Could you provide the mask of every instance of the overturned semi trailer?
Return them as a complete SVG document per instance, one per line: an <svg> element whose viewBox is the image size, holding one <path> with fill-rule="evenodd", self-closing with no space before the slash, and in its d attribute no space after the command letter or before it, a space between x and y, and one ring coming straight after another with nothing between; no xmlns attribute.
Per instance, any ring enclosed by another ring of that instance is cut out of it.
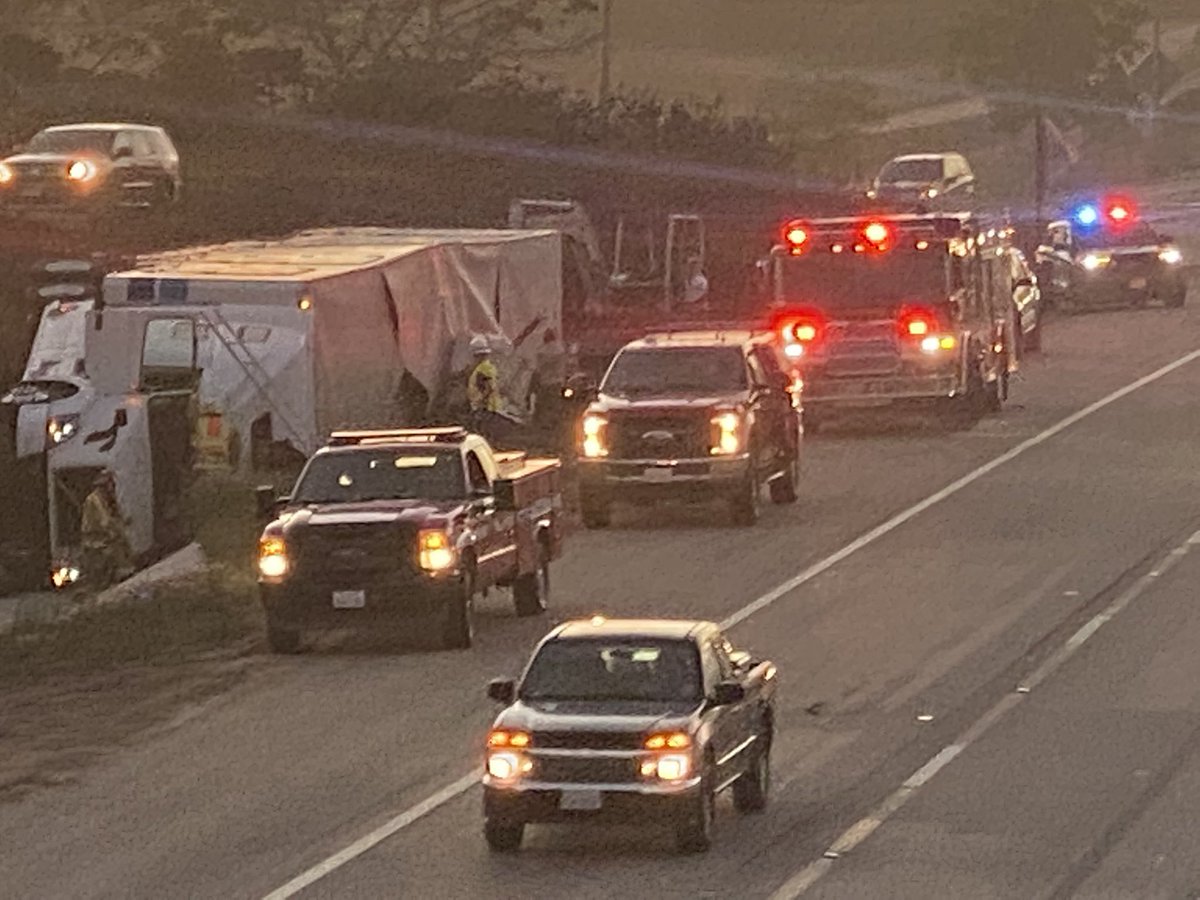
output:
<svg viewBox="0 0 1200 900"><path fill-rule="evenodd" d="M182 497L188 471L211 438L224 445L224 465L242 470L280 444L299 456L310 454L334 429L406 425L405 383L417 383L427 399L443 395L448 374L465 365L465 347L472 335L485 334L495 348L506 402L519 411L546 331L561 331L561 237L552 231L429 231L355 228L305 232L277 241L232 243L142 257L134 268L105 278L103 302L74 312L84 318L82 360L41 367L50 374L60 370L71 391L53 392L45 402L21 406L16 438L24 453L44 450L48 475L50 548L57 580L72 580L79 575L79 510L97 472L113 473L133 552L146 563L187 539Z"/></svg>

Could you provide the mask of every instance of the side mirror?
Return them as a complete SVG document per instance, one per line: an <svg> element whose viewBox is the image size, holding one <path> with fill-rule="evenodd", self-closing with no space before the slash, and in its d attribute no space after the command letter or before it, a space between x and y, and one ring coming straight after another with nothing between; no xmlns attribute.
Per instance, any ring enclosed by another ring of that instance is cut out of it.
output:
<svg viewBox="0 0 1200 900"><path fill-rule="evenodd" d="M1024 277L1017 279L1014 283L1014 289L1023 288L1032 288L1034 285L1034 279L1031 277Z"/></svg>
<svg viewBox="0 0 1200 900"><path fill-rule="evenodd" d="M737 704L745 700L745 689L738 681L726 681L716 685L713 697L714 706L728 706Z"/></svg>
<svg viewBox="0 0 1200 900"><path fill-rule="evenodd" d="M730 654L730 659L734 666L738 668L744 668L751 664L752 660L751 654L746 651L735 651Z"/></svg>
<svg viewBox="0 0 1200 900"><path fill-rule="evenodd" d="M596 396L598 389L595 379L584 373L577 373L568 378L563 391L564 399L589 402Z"/></svg>
<svg viewBox="0 0 1200 900"><path fill-rule="evenodd" d="M260 521L268 521L274 518L281 501L277 496L275 487L270 485L256 487L255 492L256 513Z"/></svg>
<svg viewBox="0 0 1200 900"><path fill-rule="evenodd" d="M495 702L506 706L510 705L514 702L516 694L516 687L515 682L511 679L494 679L489 684L487 690L487 696Z"/></svg>

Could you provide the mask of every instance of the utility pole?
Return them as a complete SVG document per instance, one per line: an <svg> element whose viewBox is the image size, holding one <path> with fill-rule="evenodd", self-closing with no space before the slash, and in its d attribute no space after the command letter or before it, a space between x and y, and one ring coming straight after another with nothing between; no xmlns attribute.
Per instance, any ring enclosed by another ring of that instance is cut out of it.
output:
<svg viewBox="0 0 1200 900"><path fill-rule="evenodd" d="M600 73L598 97L600 104L608 100L611 94L612 23L613 5L614 0L601 0L601 10L602 20L600 40Z"/></svg>
<svg viewBox="0 0 1200 900"><path fill-rule="evenodd" d="M1035 203L1037 224L1039 229L1043 228L1045 224L1045 210L1047 195L1048 168L1045 117L1043 108L1039 106L1035 111L1034 127L1035 137Z"/></svg>

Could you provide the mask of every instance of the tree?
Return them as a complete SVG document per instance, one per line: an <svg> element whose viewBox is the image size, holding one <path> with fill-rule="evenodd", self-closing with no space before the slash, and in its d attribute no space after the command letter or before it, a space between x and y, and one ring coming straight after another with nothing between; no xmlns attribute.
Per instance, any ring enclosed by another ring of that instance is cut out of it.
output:
<svg viewBox="0 0 1200 900"><path fill-rule="evenodd" d="M1010 0L1001 4L986 4L974 7L967 23L951 35L950 60L960 74L1001 97L993 103L994 119L1001 128L1016 130L1035 125L1038 215L1040 219L1046 192L1046 137L1044 122L1047 106L1094 99L1116 81L1112 76L1142 48L1136 32L1149 16L1141 0Z"/></svg>

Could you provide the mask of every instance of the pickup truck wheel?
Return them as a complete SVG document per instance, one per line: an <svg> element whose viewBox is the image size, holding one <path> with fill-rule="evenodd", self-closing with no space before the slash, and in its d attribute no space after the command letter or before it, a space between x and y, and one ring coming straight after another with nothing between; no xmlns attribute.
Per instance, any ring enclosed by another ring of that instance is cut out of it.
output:
<svg viewBox="0 0 1200 900"><path fill-rule="evenodd" d="M539 553L539 563L536 572L522 574L513 582L513 596L516 613L521 617L529 617L538 615L546 611L550 593L550 579L548 554L544 550Z"/></svg>
<svg viewBox="0 0 1200 900"><path fill-rule="evenodd" d="M293 655L299 653L302 647L301 633L298 629L286 628L267 622L267 641L270 649L274 654Z"/></svg>
<svg viewBox="0 0 1200 900"><path fill-rule="evenodd" d="M783 472L769 483L770 496L773 503L782 505L795 503L798 498L799 468L799 452L793 452Z"/></svg>
<svg viewBox="0 0 1200 900"><path fill-rule="evenodd" d="M770 735L764 735L759 738L763 745L755 752L753 760L749 768L733 785L733 796L735 808L741 813L761 812L766 806L770 787Z"/></svg>
<svg viewBox="0 0 1200 900"><path fill-rule="evenodd" d="M735 524L739 526L752 526L757 523L760 513L760 496L761 486L756 474L752 470L735 491L731 499L732 514Z"/></svg>
<svg viewBox="0 0 1200 900"><path fill-rule="evenodd" d="M484 826L485 838L490 849L495 852L510 853L518 851L523 841L525 824L521 822L500 821L491 819L487 819Z"/></svg>
<svg viewBox="0 0 1200 900"><path fill-rule="evenodd" d="M443 625L442 644L445 649L469 649L473 642L473 615L475 584L474 575L468 571L463 576L460 589L448 604Z"/></svg>
<svg viewBox="0 0 1200 900"><path fill-rule="evenodd" d="M700 788L686 821L676 829L676 842L679 850L686 853L701 853L709 851L712 844L715 815L715 796L713 790L712 772L706 772Z"/></svg>
<svg viewBox="0 0 1200 900"><path fill-rule="evenodd" d="M598 529L608 527L611 521L611 505L609 501L594 498L582 497L581 502L581 512L584 525L590 529Z"/></svg>

